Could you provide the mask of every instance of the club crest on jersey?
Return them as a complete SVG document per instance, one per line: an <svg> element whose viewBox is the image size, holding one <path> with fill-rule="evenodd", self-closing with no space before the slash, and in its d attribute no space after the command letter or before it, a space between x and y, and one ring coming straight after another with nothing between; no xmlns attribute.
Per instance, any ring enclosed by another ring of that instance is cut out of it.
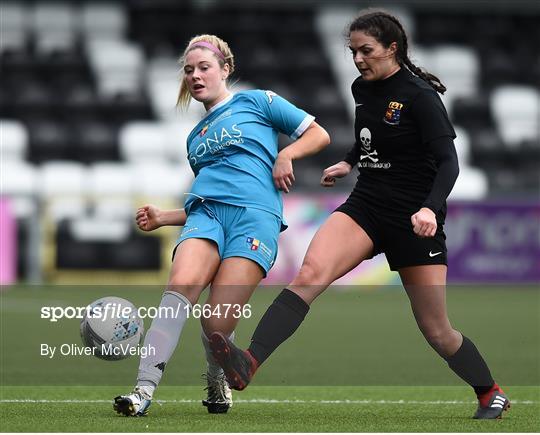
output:
<svg viewBox="0 0 540 435"><path fill-rule="evenodd" d="M204 136L208 130L209 126L207 125L205 126L204 126L199 134L200 137Z"/></svg>
<svg viewBox="0 0 540 435"><path fill-rule="evenodd" d="M259 240L252 237L247 237L246 241L252 251L258 250L260 243L260 241Z"/></svg>
<svg viewBox="0 0 540 435"><path fill-rule="evenodd" d="M403 104L398 102L391 101L388 106L386 110L385 115L383 119L384 122L390 125L397 125L400 123L401 109L403 108Z"/></svg>

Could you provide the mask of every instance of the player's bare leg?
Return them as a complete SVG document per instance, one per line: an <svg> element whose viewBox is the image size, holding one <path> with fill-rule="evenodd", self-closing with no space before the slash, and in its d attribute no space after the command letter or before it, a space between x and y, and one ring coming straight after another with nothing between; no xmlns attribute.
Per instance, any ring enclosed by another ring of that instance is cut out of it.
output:
<svg viewBox="0 0 540 435"><path fill-rule="evenodd" d="M308 249L301 270L288 288L283 290L266 312L256 328L251 344L247 351L243 351L227 340L224 336L217 334L211 336L211 346L228 355L225 370L231 388L241 390L247 386L257 369L279 345L294 333L304 319L313 300L325 290L332 282L345 274L371 255L373 248L373 243L363 229L346 214L339 212L334 212L317 232Z"/></svg>
<svg viewBox="0 0 540 435"><path fill-rule="evenodd" d="M466 337L452 327L448 318L446 303L446 277L447 267L443 265L427 265L402 268L399 272L411 304L412 309L419 328L428 342L448 363L451 369L474 389L480 402L474 418L483 419L501 418L503 411L510 407L510 402L502 390L494 381L487 365L473 343Z"/></svg>
<svg viewBox="0 0 540 435"><path fill-rule="evenodd" d="M209 296L205 303L207 315L200 316L203 329L202 339L207 353L208 368L206 373L208 398L202 401L210 413L225 413L232 405L232 395L223 370L212 354L209 338L213 333L226 343L232 343L232 335L239 321L244 317L250 315L250 309L248 302L254 290L264 276L263 271L259 265L252 260L240 257L233 257L223 260L212 284ZM226 365L227 356L225 348L219 349L214 348L217 357Z"/></svg>
<svg viewBox="0 0 540 435"><path fill-rule="evenodd" d="M365 231L349 216L341 212L333 212L319 229L312 240L305 255L302 265L298 273L288 287L293 292L299 296L308 306L331 284L357 266L364 260L372 255L373 249L373 243Z"/></svg>

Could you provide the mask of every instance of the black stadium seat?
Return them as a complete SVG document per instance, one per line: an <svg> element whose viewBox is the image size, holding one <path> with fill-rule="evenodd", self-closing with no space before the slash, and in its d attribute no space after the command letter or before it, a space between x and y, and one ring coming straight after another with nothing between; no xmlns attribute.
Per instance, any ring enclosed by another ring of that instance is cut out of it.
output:
<svg viewBox="0 0 540 435"><path fill-rule="evenodd" d="M29 147L29 160L36 163L39 163L50 160L60 160L64 159L69 155L72 142L72 137L70 127L64 123L50 118L35 118L27 122L30 140Z"/></svg>
<svg viewBox="0 0 540 435"><path fill-rule="evenodd" d="M55 266L59 269L141 270L158 270L161 265L161 242L159 238L140 235L132 231L127 239L122 241L89 241L76 239L72 233L70 221L64 220L59 224L56 236L57 255Z"/></svg>
<svg viewBox="0 0 540 435"><path fill-rule="evenodd" d="M86 163L90 163L102 161L115 161L119 160L119 154L117 140L118 128L113 124L101 121L81 121L73 124L73 148L70 150L71 158Z"/></svg>

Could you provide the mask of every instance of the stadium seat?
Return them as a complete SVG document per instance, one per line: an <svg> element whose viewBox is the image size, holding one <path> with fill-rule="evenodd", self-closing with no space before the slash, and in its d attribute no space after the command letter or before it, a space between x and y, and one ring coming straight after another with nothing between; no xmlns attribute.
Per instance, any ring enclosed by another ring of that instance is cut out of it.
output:
<svg viewBox="0 0 540 435"><path fill-rule="evenodd" d="M97 80L97 89L99 94L104 95L115 95L121 93L140 93L142 76L144 56L141 49L138 45L124 41L116 40L86 39L86 49L90 65L94 73Z"/></svg>
<svg viewBox="0 0 540 435"><path fill-rule="evenodd" d="M132 231L127 239L114 244L109 244L104 247L104 253L108 260L108 267L112 269L121 270L158 270L161 265L161 246L162 240L158 237L149 237Z"/></svg>
<svg viewBox="0 0 540 435"><path fill-rule="evenodd" d="M409 56L411 60L416 66L428 71L429 72L433 71L432 65L434 61L431 49L428 48L420 44L411 44Z"/></svg>
<svg viewBox="0 0 540 435"><path fill-rule="evenodd" d="M147 65L146 76L149 83L164 80L174 80L178 81L181 73L179 64L177 58L166 56L156 56L147 60Z"/></svg>
<svg viewBox="0 0 540 435"><path fill-rule="evenodd" d="M253 74L257 74L259 71L272 72L274 73L279 70L280 66L280 62L286 62L286 61L278 59L278 56L274 47L261 45L261 47L254 52L252 52L249 59L249 63L246 63L247 71L243 70L242 73L245 74L249 73ZM295 62L295 66L298 66Z"/></svg>
<svg viewBox="0 0 540 435"><path fill-rule="evenodd" d="M56 248L56 262L55 267L61 269L95 269L101 267L106 260L100 251L101 245L99 242L81 242L75 239L72 233L72 225L70 220L64 220L59 223L55 236L54 244Z"/></svg>
<svg viewBox="0 0 540 435"><path fill-rule="evenodd" d="M452 190L448 198L450 200L477 200L485 198L488 192L488 178L482 170L463 165L460 169L460 173Z"/></svg>
<svg viewBox="0 0 540 435"><path fill-rule="evenodd" d="M359 75L358 71L351 59L350 53L346 45L343 40L343 31L347 26L358 11L356 7L345 7L325 6L319 8L315 19L315 27L320 37L320 40L332 71L343 101L344 100L351 123L354 118L355 109L354 102L350 95L350 87L353 82Z"/></svg>
<svg viewBox="0 0 540 435"><path fill-rule="evenodd" d="M152 58L148 62L147 72L145 76L146 88L148 89L151 105L154 112L160 119L165 120L169 119L172 120L176 118L178 114L175 107L180 85L180 67L176 59L172 57L161 56ZM196 117L192 120L197 123Z"/></svg>
<svg viewBox="0 0 540 435"><path fill-rule="evenodd" d="M159 199L160 200L171 200L179 204L183 203L185 199L184 194L189 191L193 178L193 174L187 163L183 165L173 164L164 162L160 163L156 161L148 163L140 161L130 166L137 195L143 195L145 200Z"/></svg>
<svg viewBox="0 0 540 435"><path fill-rule="evenodd" d="M37 205L36 198L38 183L38 178L36 169L33 165L23 161L15 161L7 162L1 161L1 176L0 174L2 195L5 195L12 200L13 212L17 218L25 218L34 215L37 211Z"/></svg>
<svg viewBox="0 0 540 435"><path fill-rule="evenodd" d="M400 6L396 1L396 3L388 6L386 10L398 18L407 32L408 40L411 41L416 41L416 29L417 27L416 18L409 8Z"/></svg>
<svg viewBox="0 0 540 435"><path fill-rule="evenodd" d="M89 183L90 193L94 195L115 195L130 196L134 191L134 187L132 183L131 174L128 165L121 163L97 163L90 166Z"/></svg>
<svg viewBox="0 0 540 435"><path fill-rule="evenodd" d="M39 117L48 118L52 115L56 115L59 108L59 99L50 87L42 81L29 80L20 84L20 88L13 92L12 101L13 113L18 118Z"/></svg>
<svg viewBox="0 0 540 435"><path fill-rule="evenodd" d="M102 216L94 217L86 216L70 220L70 228L73 239L82 242L100 242L104 241L111 242L117 242L125 240L129 237L131 226L131 222L125 219L109 219Z"/></svg>
<svg viewBox="0 0 540 435"><path fill-rule="evenodd" d="M115 125L97 120L82 120L75 123L73 127L73 146L70 155L72 159L87 163L91 163L105 161L119 161L119 154L117 142L117 129Z"/></svg>
<svg viewBox="0 0 540 435"><path fill-rule="evenodd" d="M447 88L445 94L441 97L449 114L452 114L453 103L456 98L462 96L469 96L478 94L478 83L480 67L479 60L476 53L472 48L465 46L442 45L434 47L431 51L430 71L438 77Z"/></svg>
<svg viewBox="0 0 540 435"><path fill-rule="evenodd" d="M24 160L27 153L28 143L28 133L26 128L20 121L2 119L0 122L1 144L1 155L3 164L8 164L13 161L20 161Z"/></svg>
<svg viewBox="0 0 540 435"><path fill-rule="evenodd" d="M161 240L156 237L150 237L134 232L132 223L127 220L115 220L92 217L60 222L56 238L57 251L56 264L57 269L116 270L156 270L160 268L161 262Z"/></svg>
<svg viewBox="0 0 540 435"><path fill-rule="evenodd" d="M486 88L490 90L498 86L502 86L509 83L519 83L521 78L525 76L513 58L514 49L512 49L512 55L509 55L509 50L493 46L493 41L489 41L489 45L482 53L482 82ZM530 69L530 65L527 65L527 70Z"/></svg>
<svg viewBox="0 0 540 435"><path fill-rule="evenodd" d="M479 96L459 97L455 99L451 118L454 123L470 130L483 129L487 128L494 129L495 125L491 111L489 100L486 96Z"/></svg>
<svg viewBox="0 0 540 435"><path fill-rule="evenodd" d="M190 133L196 124L188 123L180 117L177 122L169 122L165 124L166 132L166 140L165 144L166 150L166 156L168 161L182 165L188 165L187 156L187 139Z"/></svg>
<svg viewBox="0 0 540 435"><path fill-rule="evenodd" d="M47 209L47 215L56 222L68 218L72 218L83 216L86 210L86 205L87 183L86 185L87 172L86 167L79 163L66 161L49 161L41 165L39 176L39 191L44 204Z"/></svg>
<svg viewBox="0 0 540 435"><path fill-rule="evenodd" d="M488 192L488 179L484 171L480 169L471 166L470 137L466 130L456 127L455 129L456 135L456 139L454 140L460 168L460 173L451 193L448 199L463 200L478 200L486 197Z"/></svg>
<svg viewBox="0 0 540 435"><path fill-rule="evenodd" d="M88 2L82 5L80 28L81 27L85 39L97 39L120 40L124 38L128 24L127 19L127 14L122 3L116 2Z"/></svg>
<svg viewBox="0 0 540 435"><path fill-rule="evenodd" d="M73 5L66 3L50 2L39 2L35 4L33 12L33 29L35 36L35 45L38 52L61 51L69 50L73 48L75 44L75 32L78 22L77 10Z"/></svg>
<svg viewBox="0 0 540 435"><path fill-rule="evenodd" d="M97 216L113 218L131 218L134 210L132 196L136 191L131 170L128 165L120 163L95 163L89 167L89 194L92 201L94 213Z"/></svg>
<svg viewBox="0 0 540 435"><path fill-rule="evenodd" d="M92 120L98 119L100 115L100 109L98 101L90 84L82 81L82 80L65 90L62 100L62 114L64 117L72 122Z"/></svg>
<svg viewBox="0 0 540 435"><path fill-rule="evenodd" d="M511 148L516 148L522 141L527 140L540 141L540 94L537 88L525 86L509 86L502 86L494 90L491 96L491 109L497 124L497 129L505 144Z"/></svg>
<svg viewBox="0 0 540 435"><path fill-rule="evenodd" d="M28 121L28 128L30 140L29 155L30 161L37 162L43 162L49 160L67 159L65 158L70 155L71 135L70 127L59 121L52 119L45 119L40 118Z"/></svg>
<svg viewBox="0 0 540 435"><path fill-rule="evenodd" d="M205 112L202 104L192 101L187 111L183 112L176 107L176 103L179 90L180 84L178 79L164 79L158 82L149 82L147 83L151 105L156 116L160 119L166 121L175 121L181 117L184 121L189 122L194 126L200 121Z"/></svg>
<svg viewBox="0 0 540 435"><path fill-rule="evenodd" d="M155 119L150 103L149 99L146 94L140 91L136 91L128 93L124 92L117 95L103 95L99 96L97 102L99 106L99 112L103 118L109 122L119 126L127 122L136 121L152 120Z"/></svg>
<svg viewBox="0 0 540 435"><path fill-rule="evenodd" d="M28 10L28 6L20 2L11 1L7 2L2 2L0 18L0 53L11 51L24 51L26 47L28 39L29 15Z"/></svg>
<svg viewBox="0 0 540 435"><path fill-rule="evenodd" d="M120 154L123 160L130 162L154 162L152 161L162 162L166 160L166 149L167 131L165 127L162 123L152 122L131 122L124 125L120 130L119 137Z"/></svg>
<svg viewBox="0 0 540 435"><path fill-rule="evenodd" d="M455 137L454 143L458 159L460 165L469 166L471 162L470 153L470 137L466 130L459 127L455 127L456 139Z"/></svg>
<svg viewBox="0 0 540 435"><path fill-rule="evenodd" d="M479 129L469 130L471 138L471 160L474 165L488 170L504 165L509 156L508 149L506 148L496 130L485 128L483 129Z"/></svg>

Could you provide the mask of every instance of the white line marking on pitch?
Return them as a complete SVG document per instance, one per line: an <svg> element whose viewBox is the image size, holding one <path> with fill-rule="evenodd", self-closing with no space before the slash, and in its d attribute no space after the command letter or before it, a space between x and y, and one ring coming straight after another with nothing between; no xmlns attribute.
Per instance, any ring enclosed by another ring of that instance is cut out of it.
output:
<svg viewBox="0 0 540 435"><path fill-rule="evenodd" d="M428 401L394 400L288 400L266 399L237 399L234 403L257 404L387 404L391 405L396 404L402 404L407 405L411 404L418 405L450 405L455 404L459 405L472 404L476 404L476 401L461 401L457 400L451 401ZM80 400L76 399L60 400L36 399L1 399L0 403L112 403L112 400ZM154 402L159 404L178 403L199 403L201 400L183 399L175 400L155 400ZM515 400L511 404L523 404L528 405L540 403L536 401L525 400L521 401Z"/></svg>

